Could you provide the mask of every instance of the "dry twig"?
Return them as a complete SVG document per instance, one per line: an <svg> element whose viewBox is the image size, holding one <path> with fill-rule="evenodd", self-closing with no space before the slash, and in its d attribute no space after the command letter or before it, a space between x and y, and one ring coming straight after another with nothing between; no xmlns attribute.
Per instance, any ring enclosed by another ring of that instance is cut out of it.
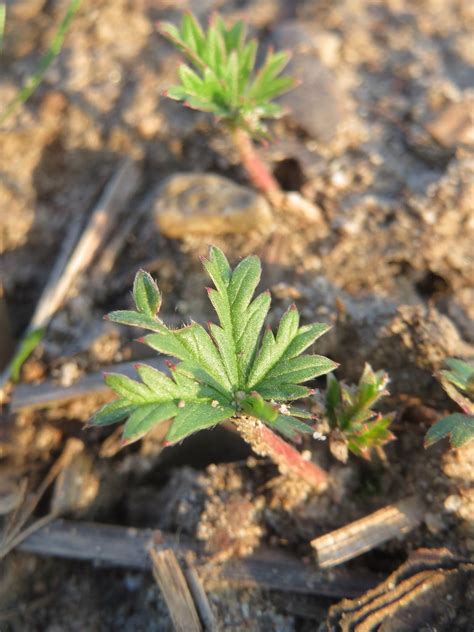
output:
<svg viewBox="0 0 474 632"><path fill-rule="evenodd" d="M206 632L216 632L217 628L214 616L204 587L198 572L191 558L191 555L187 555L186 560L185 576L191 593L200 616L201 621L204 625Z"/></svg>
<svg viewBox="0 0 474 632"><path fill-rule="evenodd" d="M330 577L323 571L317 570L282 552L268 549L244 558L230 560L220 567L213 564L196 564L196 569L206 590L218 589L224 583L236 587L251 587L300 594L324 596L334 598L355 597L376 584L374 577L367 575L353 574L343 571L331 571ZM47 555L106 564L113 566L146 570L150 569L150 559L146 552L150 542L156 541L157 531L71 521L58 520L32 535L19 546L20 550L41 555ZM180 558L185 558L190 552L197 551L197 544L171 534L161 534L164 548L173 549Z"/></svg>
<svg viewBox="0 0 474 632"><path fill-rule="evenodd" d="M196 608L193 599L182 570L174 553L171 549L158 550L150 546L149 552L152 562L152 569L154 577L159 586L168 608L176 632L202 632L202 628Z"/></svg>
<svg viewBox="0 0 474 632"><path fill-rule="evenodd" d="M136 190L140 181L140 174L136 165L131 159L127 158L108 183L79 240L65 263L63 257L59 259L38 304L30 324L30 329L45 326L63 303L73 283L91 264L115 224L117 216L124 209L125 205Z"/></svg>
<svg viewBox="0 0 474 632"><path fill-rule="evenodd" d="M53 508L51 512L36 521L27 528L23 528L28 520L32 515L41 499L48 488L60 474L72 461L83 448L82 442L76 439L71 438L67 442L61 455L55 462L38 488L31 497L26 497L26 487L24 501L18 505L8 519L0 541L0 560L15 548L30 535L48 524L58 517L59 513Z"/></svg>
<svg viewBox="0 0 474 632"><path fill-rule="evenodd" d="M392 505L387 506L363 518L325 535L314 539L311 544L315 550L319 566L323 568L335 566L360 555L374 548L387 540L404 535L419 525L423 518L423 506L419 498L411 497Z"/></svg>

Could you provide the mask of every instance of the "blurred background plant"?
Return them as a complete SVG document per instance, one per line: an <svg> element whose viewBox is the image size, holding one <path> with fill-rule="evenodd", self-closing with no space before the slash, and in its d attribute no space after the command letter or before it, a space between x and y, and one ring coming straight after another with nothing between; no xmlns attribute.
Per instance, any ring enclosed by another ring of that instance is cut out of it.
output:
<svg viewBox="0 0 474 632"><path fill-rule="evenodd" d="M41 83L47 71L52 63L60 53L63 43L74 17L81 5L82 0L70 0L65 14L53 36L51 43L38 64L37 70L24 81L22 86L14 98L0 110L0 125L3 125L8 118L13 115L20 106L25 103ZM3 49L4 36L7 23L7 6L5 1L0 4L0 53Z"/></svg>
<svg viewBox="0 0 474 632"><path fill-rule="evenodd" d="M272 174L256 153L251 138L261 139L267 137L267 128L262 119L279 118L283 113L283 108L272 100L297 85L293 77L280 75L291 58L289 51L274 52L269 49L260 68L256 70L258 44L256 38L247 40L245 24L240 20L227 27L220 15L214 14L205 32L192 12L184 12L180 28L168 22L159 23L159 32L183 53L188 63L182 63L178 69L180 83L169 88L166 94L169 98L183 102L186 106L212 114L230 131L235 145L239 152L242 163L254 185L270 197L281 189Z"/></svg>
<svg viewBox="0 0 474 632"><path fill-rule="evenodd" d="M6 4L7 3L4 2L0 3L0 51L2 50L3 46L3 41L5 28L6 16Z"/></svg>

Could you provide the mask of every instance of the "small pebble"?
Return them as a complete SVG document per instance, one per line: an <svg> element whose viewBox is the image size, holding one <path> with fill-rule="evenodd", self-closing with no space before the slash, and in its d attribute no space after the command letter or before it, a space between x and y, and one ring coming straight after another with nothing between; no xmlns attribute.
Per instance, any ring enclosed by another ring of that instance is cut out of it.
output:
<svg viewBox="0 0 474 632"><path fill-rule="evenodd" d="M462 502L460 496L456 495L451 495L446 498L444 502L444 506L446 510L447 511L451 513L458 511L461 506Z"/></svg>

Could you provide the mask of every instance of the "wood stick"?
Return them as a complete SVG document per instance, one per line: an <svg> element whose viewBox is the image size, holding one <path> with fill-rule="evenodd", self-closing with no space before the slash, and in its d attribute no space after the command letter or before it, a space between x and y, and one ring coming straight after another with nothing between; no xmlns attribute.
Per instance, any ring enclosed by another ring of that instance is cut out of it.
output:
<svg viewBox="0 0 474 632"><path fill-rule="evenodd" d="M46 528L34 534L19 546L19 550L38 554L92 562L112 566L143 570L152 568L147 549L153 542L157 533L150 529L139 529L61 520L57 520ZM171 535L166 535L166 548L176 548L178 552L182 549L177 538Z"/></svg>
<svg viewBox="0 0 474 632"><path fill-rule="evenodd" d="M49 524L59 516L56 512L52 512L43 516L35 521L24 529L20 530L10 537L9 537L4 541L0 542L0 560L7 556L11 551L19 546L23 540L27 539L31 534Z"/></svg>
<svg viewBox="0 0 474 632"><path fill-rule="evenodd" d="M27 521L33 513L48 488L64 469L69 465L76 455L82 451L84 447L83 443L77 439L69 438L65 445L63 451L59 457L54 463L36 491L29 497L24 500L9 517L6 523L0 542L0 560L4 557L29 535L55 519L58 515L54 511L41 518L28 527L23 532L22 530Z"/></svg>
<svg viewBox="0 0 474 632"><path fill-rule="evenodd" d="M352 559L374 548L387 540L404 535L415 528L422 522L424 513L423 506L418 498L410 497L399 502L385 507L361 519L313 540L310 545L315 549L318 565L322 568L336 566L347 560Z"/></svg>
<svg viewBox="0 0 474 632"><path fill-rule="evenodd" d="M176 632L202 632L202 628L194 602L185 578L174 552L170 549L161 550L157 550L152 547L149 550L152 562L152 569L154 577L159 586L169 611Z"/></svg>
<svg viewBox="0 0 474 632"><path fill-rule="evenodd" d="M95 282L99 282L104 277L110 274L117 258L121 251L127 239L132 233L136 225L149 210L157 192L153 191L146 196L133 210L118 229L116 233L100 254L100 257L96 263L92 272L92 277Z"/></svg>
<svg viewBox="0 0 474 632"><path fill-rule="evenodd" d="M29 330L45 326L64 301L74 281L92 262L101 246L113 227L117 216L124 208L129 199L138 188L140 181L140 173L135 162L127 157L123 162L106 187L98 203L92 213L85 229L66 263L64 259L64 255L60 257L38 303L30 324Z"/></svg>
<svg viewBox="0 0 474 632"><path fill-rule="evenodd" d="M61 277L74 251L75 246L79 240L83 225L82 218L77 215L71 222L68 228L66 236L62 244L57 257L51 270L49 277L36 306L27 331L31 331L37 327L42 327L49 323L49 320L61 304L64 297L60 293L62 290L60 282Z"/></svg>
<svg viewBox="0 0 474 632"><path fill-rule="evenodd" d="M206 632L217 632L217 625L205 590L198 572L189 554L186 559L186 563L185 574L187 582Z"/></svg>
<svg viewBox="0 0 474 632"><path fill-rule="evenodd" d="M51 524L33 534L19 546L18 550L36 554L87 561L97 564L145 570L149 570L151 565L147 551L152 541L155 549L166 548L174 550L181 558L199 550L196 543L170 534L160 534L161 545L156 543L157 531L81 522L57 520ZM377 584L377 580L374 576L332 571L331 577L307 565L290 555L269 548L249 557L230 561L222 566L211 564L195 565L206 590L218 589L223 583L236 587L253 587L292 593L323 596L338 599L345 597L355 597Z"/></svg>
<svg viewBox="0 0 474 632"><path fill-rule="evenodd" d="M136 377L136 372L134 368L136 361L131 361L105 367L102 371L92 373L85 376L69 387L58 386L53 380L48 380L40 384L20 384L13 390L10 403L10 412L18 412L24 410L30 410L49 407L65 403L80 397L107 394L111 389L104 383L103 372L115 372L122 373L130 377ZM146 363L155 368L162 370L166 367L163 357L147 358Z"/></svg>

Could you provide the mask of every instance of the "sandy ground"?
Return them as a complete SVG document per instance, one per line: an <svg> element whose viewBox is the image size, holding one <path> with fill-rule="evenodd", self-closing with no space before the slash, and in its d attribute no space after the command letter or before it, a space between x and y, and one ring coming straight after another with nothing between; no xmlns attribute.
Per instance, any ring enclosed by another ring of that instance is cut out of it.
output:
<svg viewBox="0 0 474 632"><path fill-rule="evenodd" d="M14 482L26 476L36 485L70 436L83 440L101 491L78 518L184 533L202 542L208 555L244 555L262 543L284 546L301 558L308 556L308 540L414 492L425 498L431 518L404 540L393 542L357 561L354 567L389 574L414 548L444 546L463 556L474 552L473 448L450 452L445 444L424 451L421 440L429 424L453 406L433 377L445 356L474 357L473 194L474 5L468 0L343 0L335 2L260 0L231 1L103 0L82 4L62 51L35 95L0 131L0 210L1 282L14 338L24 331L71 222L86 220L105 183L126 155L137 160L144 181L130 205L136 207L172 174L213 172L249 186L229 140L209 118L180 107L161 96L175 76L179 56L156 34L156 20L177 20L180 11L191 6L203 19L216 8L229 18L244 17L263 45L289 46L294 52L293 71L304 83L287 97L288 116L274 124L272 141L261 149L285 189L300 191L318 207L322 221L282 213L243 235L183 234L177 239L158 233L152 209L135 225L109 275L96 278L92 267L52 322L43 344L23 368L24 383L53 378L64 385L101 366L132 357L131 332L102 325L101 316L112 308L129 305L131 280L139 266L153 271L165 296L164 311L175 318L204 320L210 315L199 258L212 242L222 247L233 262L252 251L260 255L264 267L263 286L272 288L275 320L295 300L306 322L321 320L335 325L317 349L341 363L340 377L356 380L366 360L391 374L391 396L385 407L397 412L394 431L398 439L387 448L388 465L368 465L352 458L345 467L331 459L325 446L307 445L319 462L330 470L334 483L330 491L319 496L275 478L275 470L266 464L247 466L245 447L233 436L228 437L232 458L224 458L214 433L165 454L156 438L147 438L138 446L114 453L110 432L82 431L82 425L98 405L94 398L51 410L8 415L0 439L0 473ZM57 632L64 630L171 630L166 609L151 576L17 554L7 557L0 583L0 629ZM6 103L39 60L67 3L24 0L9 8L0 82L0 103ZM210 597L221 630L311 630L324 619L329 603L321 599L307 617L275 593L223 590ZM465 629L465 608L449 620L450 629ZM236 533L227 517L237 510L241 519Z"/></svg>

